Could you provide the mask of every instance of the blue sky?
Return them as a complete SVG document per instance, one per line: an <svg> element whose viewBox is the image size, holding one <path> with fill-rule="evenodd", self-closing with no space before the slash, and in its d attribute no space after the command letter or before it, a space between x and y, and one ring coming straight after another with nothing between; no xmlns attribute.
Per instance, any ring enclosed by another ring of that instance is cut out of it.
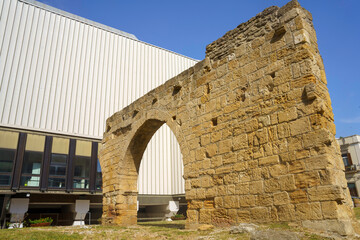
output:
<svg viewBox="0 0 360 240"><path fill-rule="evenodd" d="M136 35L139 40L147 42L199 60L205 59L205 46L222 36L228 31L251 18L266 8L273 5L282 6L288 2L288 0L195 0L172 1L168 0L154 0L150 1L142 0L124 1L116 0L39 0L49 5L86 18ZM359 14L360 0L298 0L301 5L312 13L314 25L316 30L320 52L323 57L337 130L336 137L360 134L360 72L360 21Z"/></svg>

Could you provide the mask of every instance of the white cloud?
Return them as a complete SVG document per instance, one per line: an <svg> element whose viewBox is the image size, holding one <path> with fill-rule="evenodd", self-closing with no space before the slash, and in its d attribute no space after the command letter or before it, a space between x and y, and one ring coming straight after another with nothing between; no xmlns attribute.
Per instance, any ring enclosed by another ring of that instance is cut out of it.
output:
<svg viewBox="0 0 360 240"><path fill-rule="evenodd" d="M360 123L360 116L357 117L345 119L340 119L340 122L345 123Z"/></svg>

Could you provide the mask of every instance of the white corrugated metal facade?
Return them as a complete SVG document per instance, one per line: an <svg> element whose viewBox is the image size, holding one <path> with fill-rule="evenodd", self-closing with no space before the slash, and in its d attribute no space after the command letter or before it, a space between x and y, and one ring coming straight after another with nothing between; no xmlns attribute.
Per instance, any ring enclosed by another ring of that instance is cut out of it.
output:
<svg viewBox="0 0 360 240"><path fill-rule="evenodd" d="M42 4L27 0L0 0L0 126L92 138L101 140L107 118L152 89L195 64L194 60L131 38L131 34L120 34L98 26L75 16L73 18L51 9ZM139 192L146 194L169 194L184 193L181 156L177 141L167 126L162 126L151 141L145 153L140 172L139 185Z"/></svg>

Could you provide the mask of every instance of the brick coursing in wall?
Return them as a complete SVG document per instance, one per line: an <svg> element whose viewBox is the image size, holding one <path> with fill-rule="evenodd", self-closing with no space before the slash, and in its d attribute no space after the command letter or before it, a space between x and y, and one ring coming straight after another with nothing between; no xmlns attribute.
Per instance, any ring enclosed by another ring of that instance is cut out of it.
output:
<svg viewBox="0 0 360 240"><path fill-rule="evenodd" d="M344 174L344 170L335 136L335 129L330 99L327 88L323 62L318 51L316 35L313 27L311 14L300 6L295 0L280 8L272 6L207 46L205 59L137 100L108 119L100 156L103 173L104 208L103 213L104 222L125 225L136 224L137 176L142 155L151 137L164 122L171 128L178 140L183 157L186 197L188 204L187 226L208 223L219 225L243 222L274 222L283 221L300 222L305 226L315 227L330 226L327 230L334 231L344 235L351 233L352 205Z"/></svg>

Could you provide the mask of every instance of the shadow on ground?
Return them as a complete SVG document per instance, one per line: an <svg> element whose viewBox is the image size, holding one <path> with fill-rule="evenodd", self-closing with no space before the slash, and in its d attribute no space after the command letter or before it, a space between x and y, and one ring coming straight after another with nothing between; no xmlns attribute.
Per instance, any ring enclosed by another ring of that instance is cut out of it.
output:
<svg viewBox="0 0 360 240"><path fill-rule="evenodd" d="M139 225L146 226L161 227L173 229L185 229L185 224L179 223L174 224L174 223L169 224L169 223L147 222L145 223L138 223Z"/></svg>

